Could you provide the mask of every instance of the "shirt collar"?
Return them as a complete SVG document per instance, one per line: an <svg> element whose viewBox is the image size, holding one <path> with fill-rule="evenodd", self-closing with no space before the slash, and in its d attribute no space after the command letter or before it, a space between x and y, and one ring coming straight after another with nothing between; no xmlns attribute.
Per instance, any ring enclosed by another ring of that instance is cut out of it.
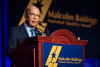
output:
<svg viewBox="0 0 100 67"><path fill-rule="evenodd" d="M26 24L26 22L24 22L24 25L27 31L31 30L32 29L34 30L34 26L33 28L31 28Z"/></svg>

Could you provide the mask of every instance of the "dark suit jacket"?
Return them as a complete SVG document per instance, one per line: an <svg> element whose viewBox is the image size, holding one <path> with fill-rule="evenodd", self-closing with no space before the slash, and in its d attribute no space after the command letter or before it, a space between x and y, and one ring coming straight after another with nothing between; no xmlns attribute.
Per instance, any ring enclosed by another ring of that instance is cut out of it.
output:
<svg viewBox="0 0 100 67"><path fill-rule="evenodd" d="M29 36L24 26L24 24L20 25L22 26L19 26L12 28L9 35L8 36L8 40L7 51L7 55L13 51L18 45L20 45L23 40L29 37ZM35 28L36 32L36 35L41 35L41 33L36 29Z"/></svg>

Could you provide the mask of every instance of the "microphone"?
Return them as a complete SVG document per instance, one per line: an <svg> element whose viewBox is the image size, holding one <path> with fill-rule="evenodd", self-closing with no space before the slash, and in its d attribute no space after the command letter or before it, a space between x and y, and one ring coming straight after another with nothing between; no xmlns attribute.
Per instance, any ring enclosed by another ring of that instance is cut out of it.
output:
<svg viewBox="0 0 100 67"><path fill-rule="evenodd" d="M43 28L47 28L40 23L42 22L39 22L39 25L43 27Z"/></svg>
<svg viewBox="0 0 100 67"><path fill-rule="evenodd" d="M38 36L37 28L35 26L34 28L36 36Z"/></svg>
<svg viewBox="0 0 100 67"><path fill-rule="evenodd" d="M39 22L39 25L43 27L44 29L45 27L45 31L41 34L44 34L41 36L48 36L49 35L49 31L47 27L48 26L44 26L40 23L42 22Z"/></svg>
<svg viewBox="0 0 100 67"><path fill-rule="evenodd" d="M41 36L42 34L36 27L34 28L36 36Z"/></svg>
<svg viewBox="0 0 100 67"><path fill-rule="evenodd" d="M43 26L40 22L38 23L41 27L45 28L45 31L42 31L42 29L38 29L37 27L34 27L36 36L40 35L41 37L41 35L44 36L48 36L49 34L49 29L48 31L47 26ZM40 31L39 32L39 30L40 30ZM41 31L43 32L40 32Z"/></svg>

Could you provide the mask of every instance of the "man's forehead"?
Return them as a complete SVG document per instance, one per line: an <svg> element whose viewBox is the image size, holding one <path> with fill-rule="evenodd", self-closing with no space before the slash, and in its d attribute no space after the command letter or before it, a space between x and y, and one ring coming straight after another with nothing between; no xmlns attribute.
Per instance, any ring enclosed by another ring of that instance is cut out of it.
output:
<svg viewBox="0 0 100 67"><path fill-rule="evenodd" d="M33 11L34 10L40 13L40 10L35 6L31 6L30 9L31 10Z"/></svg>
<svg viewBox="0 0 100 67"><path fill-rule="evenodd" d="M29 6L29 9L34 9L39 10L36 6Z"/></svg>

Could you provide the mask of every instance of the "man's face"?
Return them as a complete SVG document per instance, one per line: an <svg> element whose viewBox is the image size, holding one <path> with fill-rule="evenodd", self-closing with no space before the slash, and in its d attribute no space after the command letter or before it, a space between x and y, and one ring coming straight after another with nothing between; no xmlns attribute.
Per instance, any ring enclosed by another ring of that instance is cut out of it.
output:
<svg viewBox="0 0 100 67"><path fill-rule="evenodd" d="M31 7L29 12L26 18L28 24L31 28L38 24L40 12L38 8L33 6L34 7Z"/></svg>

